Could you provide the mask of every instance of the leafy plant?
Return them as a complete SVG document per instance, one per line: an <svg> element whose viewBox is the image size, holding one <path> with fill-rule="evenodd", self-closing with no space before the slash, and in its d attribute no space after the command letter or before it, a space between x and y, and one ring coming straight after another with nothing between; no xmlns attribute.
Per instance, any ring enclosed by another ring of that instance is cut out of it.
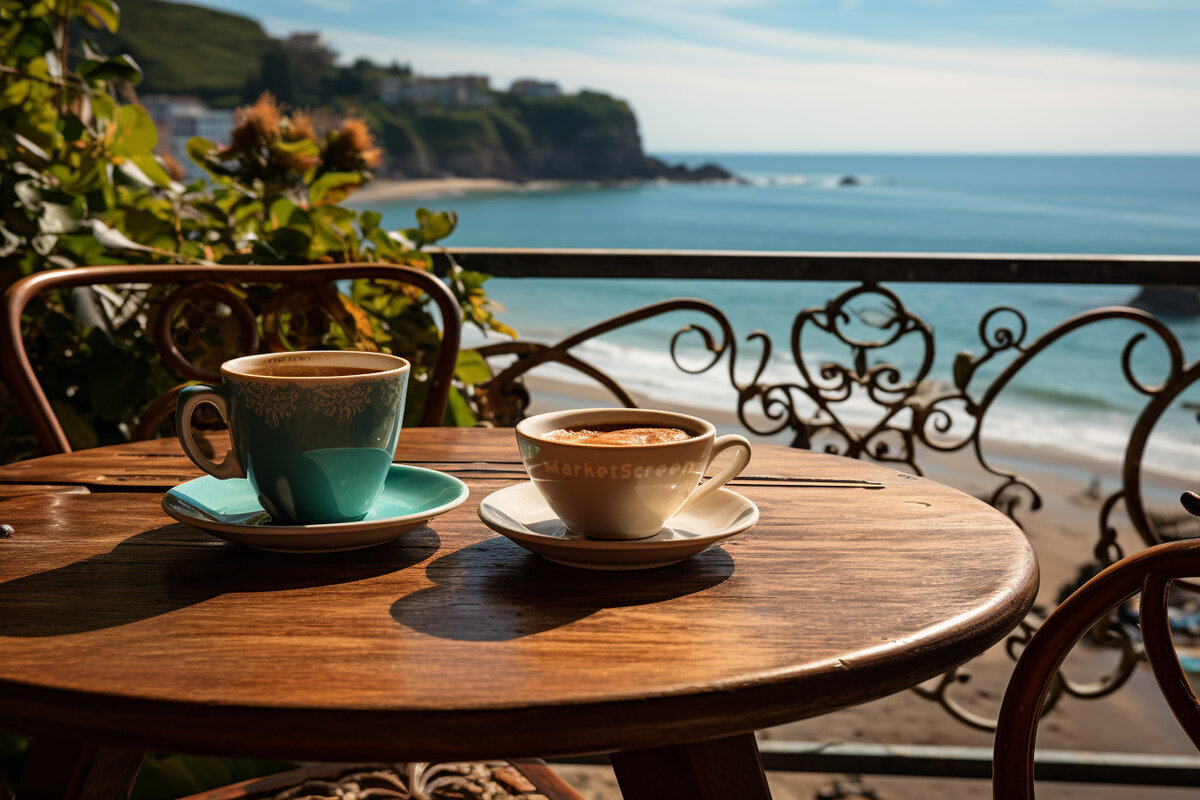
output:
<svg viewBox="0 0 1200 800"><path fill-rule="evenodd" d="M0 286L37 270L81 265L170 263L275 264L381 261L435 270L429 248L452 233L458 220L452 212L418 211L413 228L387 231L378 212L352 210L338 204L369 179L380 155L364 122L351 118L321 133L305 114L282 110L268 94L240 113L228 147L193 138L187 152L209 177L183 185L178 165L154 154L158 136L147 110L128 100L142 72L129 56L106 57L81 32L116 31L120 15L113 0L0 0ZM100 287L49 296L30 308L25 324L42 381L74 447L85 447L128 439L147 407L177 380L161 364L148 329L166 289ZM424 377L440 339L426 298L407 287L360 280L305 299L313 312L289 318L289 345L388 350L411 359L416 380L409 402L410 420L420 415ZM488 277L450 262L441 275L459 300L467 320L483 328L511 334L493 315L483 284ZM218 351L224 332L220 314L193 311L176 322L194 352ZM6 392L0 392L1 460L29 455L33 442ZM475 421L464 398L453 392L450 420L463 425ZM236 287L253 309L264 313L269 301L264 293ZM193 322L213 323L198 331Z"/></svg>
<svg viewBox="0 0 1200 800"><path fill-rule="evenodd" d="M428 248L452 233L458 218L451 212L418 211L415 226L401 231L384 230L380 214L336 205L368 180L379 155L363 122L351 119L320 136L304 114L285 115L268 95L242 114L231 144L223 149L197 138L188 151L212 178L183 185L176 165L154 154L158 136L147 110L128 100L142 72L129 56L106 57L79 31L116 31L120 15L113 0L0 0L0 287L37 270L101 264L196 263L273 264L378 261L435 269ZM23 322L39 377L75 448L127 440L149 404L177 380L162 365L148 329L164 288L105 287L52 294L31 305ZM421 293L382 282L357 281L351 286L304 298L311 312L286 321L290 345L384 349L409 357L419 380L439 344L438 330ZM273 770L278 764L157 755L148 762L134 794L140 798L171 797ZM482 275L451 262L443 275L470 321L484 328L511 334L491 313ZM189 337L191 355L217 357L230 319L191 308L181 313L178 324ZM0 462L28 456L36 449L28 428L0 383ZM12 793L27 749L24 739L0 732L0 800ZM465 400L455 391L448 416L459 425L475 421ZM262 291L232 286L255 309L265 314L270 298ZM418 380L410 390L409 419L419 416L425 385ZM460 374L478 379L478 368L466 364Z"/></svg>

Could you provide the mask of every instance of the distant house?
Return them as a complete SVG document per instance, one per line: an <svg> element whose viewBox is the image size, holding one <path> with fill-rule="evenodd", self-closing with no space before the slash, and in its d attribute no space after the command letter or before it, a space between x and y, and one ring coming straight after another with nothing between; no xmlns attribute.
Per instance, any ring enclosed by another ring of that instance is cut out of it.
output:
<svg viewBox="0 0 1200 800"><path fill-rule="evenodd" d="M419 76L405 77L387 76L380 81L380 99L387 103L401 102L418 103L436 103L448 106L488 106L495 102L487 75L459 75L440 78Z"/></svg>
<svg viewBox="0 0 1200 800"><path fill-rule="evenodd" d="M283 44L287 49L297 53L324 53L327 48L320 33L314 32L296 32L289 35Z"/></svg>
<svg viewBox="0 0 1200 800"><path fill-rule="evenodd" d="M186 141L195 136L200 136L221 145L228 145L235 124L234 111L227 109L209 109L199 98L191 96L149 95L140 98L140 102L148 111L158 132L159 151L170 155L187 169L189 177L197 176L201 171L186 157Z"/></svg>
<svg viewBox="0 0 1200 800"><path fill-rule="evenodd" d="M542 81L534 79L520 79L512 83L510 91L513 95L525 97L548 99L559 97L562 93L558 83L551 81Z"/></svg>

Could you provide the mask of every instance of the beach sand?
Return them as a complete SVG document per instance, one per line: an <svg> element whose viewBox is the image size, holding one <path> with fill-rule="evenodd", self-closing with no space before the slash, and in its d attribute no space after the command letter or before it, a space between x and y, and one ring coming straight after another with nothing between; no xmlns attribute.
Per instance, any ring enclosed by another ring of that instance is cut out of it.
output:
<svg viewBox="0 0 1200 800"><path fill-rule="evenodd" d="M1080 566L1089 561L1098 536L1101 501L1119 486L1117 467L1046 449L1014 447L988 441L984 450L998 465L1011 467L1035 484L1044 499L1041 510L1018 513L1038 555L1042 579L1037 605L1053 609L1060 588L1075 577ZM1197 754L1166 706L1148 668L1141 664L1127 685L1106 698L1095 700L1062 699L1041 723L1037 746L1048 749L1193 755ZM841 743L889 743L992 747L993 736L955 721L936 703L909 691L831 714L759 732L760 738ZM873 790L880 800L981 800L992 797L989 781L863 776L860 784ZM969 664L971 680L952 691L954 698L979 714L994 718L1013 664L1001 644ZM1041 783L1037 797L1052 800L1176 800L1196 794L1194 789L1115 787ZM978 496L987 496L1000 482L980 469L968 452L957 452L919 460L928 476ZM617 405L597 390L538 376L527 378L534 401L530 414L565 408ZM808 800L846 776L772 772L769 776L775 800ZM556 765L590 800L616 800L621 796L608 767ZM1068 674L1077 681L1096 679L1116 660L1113 652L1080 645L1067 661ZM1146 474L1147 498L1155 498L1163 513L1182 513L1176 502L1181 488L1169 476ZM1122 514L1112 517L1125 553L1133 553L1145 546ZM733 413L702 411L722 432L744 432ZM687 407L634 398L644 405L689 412ZM1099 498L1091 484L1099 480Z"/></svg>
<svg viewBox="0 0 1200 800"><path fill-rule="evenodd" d="M403 180L391 179L374 179L354 193L350 199L353 204L431 199L477 193L490 193L553 190L575 185L571 182L546 180L518 182L494 178L474 178L446 177L440 178Z"/></svg>

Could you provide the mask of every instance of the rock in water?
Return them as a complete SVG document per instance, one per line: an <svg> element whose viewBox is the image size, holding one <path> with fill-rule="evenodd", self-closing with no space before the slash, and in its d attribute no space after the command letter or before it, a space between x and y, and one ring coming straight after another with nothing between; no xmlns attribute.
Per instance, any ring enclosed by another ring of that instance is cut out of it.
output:
<svg viewBox="0 0 1200 800"><path fill-rule="evenodd" d="M1171 286L1144 286L1130 302L1131 306L1159 316L1176 317L1185 317L1200 316L1200 291L1197 287Z"/></svg>

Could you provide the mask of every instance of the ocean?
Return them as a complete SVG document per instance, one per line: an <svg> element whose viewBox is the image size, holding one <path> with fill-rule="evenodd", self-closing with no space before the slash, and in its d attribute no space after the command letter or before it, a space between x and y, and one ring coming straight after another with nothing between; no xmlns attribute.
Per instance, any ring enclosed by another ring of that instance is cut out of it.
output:
<svg viewBox="0 0 1200 800"><path fill-rule="evenodd" d="M418 206L456 210L461 222L449 245L771 250L1157 254L1200 254L1200 156L964 156L663 154L668 162L717 162L749 181L746 185L661 183L463 196L372 205L391 227L408 227ZM1120 353L1137 326L1111 321L1074 333L1036 358L1003 393L985 422L984 437L1022 444L1049 445L1083 456L1117 463L1143 398L1121 377ZM798 379L789 344L791 322L800 309L819 305L853 284L749 281L492 279L488 293L506 309L500 316L528 339L550 342L602 319L657 300L686 295L711 300L727 314L739 339L761 327L776 345L766 377L773 382ZM1139 287L884 283L935 330L936 349L932 378L949 383L957 352L983 353L977 325L987 309L1010 304L1027 315L1028 340L1081 311L1131 300ZM576 351L649 400L682 400L701 407L733 410L735 403L725 363L698 377L676 370L666 353L670 334L698 317L681 312L622 329ZM1153 434L1146 463L1163 471L1199 475L1200 425L1185 403L1200 402L1200 388L1177 401ZM1165 375L1165 349L1151 340L1138 346L1134 361L1139 380L1152 385ZM1200 356L1200 319L1168 319L1189 361ZM848 364L846 348L820 340L807 352L810 365L828 359ZM896 347L886 357L911 373L921 355L914 347ZM865 398L856 396L840 408L848 420L865 420L872 415ZM757 359L757 350L739 354L738 373L749 373ZM546 373L558 379L589 382L577 373L551 366ZM877 298L859 304L867 314L882 310Z"/></svg>

